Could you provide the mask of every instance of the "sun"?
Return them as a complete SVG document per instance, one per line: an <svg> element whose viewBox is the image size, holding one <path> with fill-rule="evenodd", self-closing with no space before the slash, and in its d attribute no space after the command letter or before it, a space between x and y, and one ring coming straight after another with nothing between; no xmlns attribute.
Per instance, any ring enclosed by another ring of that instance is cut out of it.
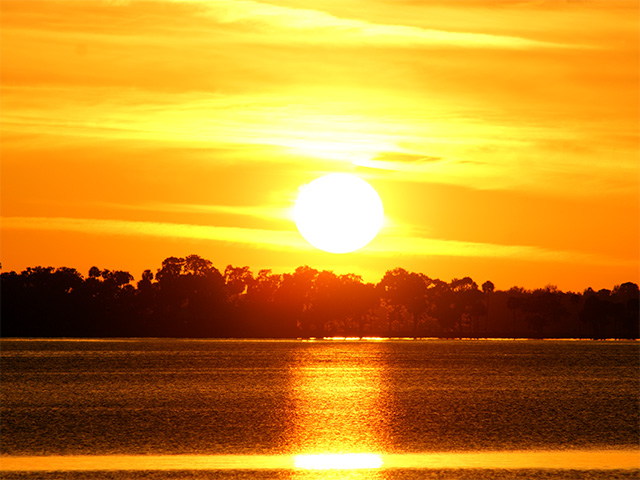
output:
<svg viewBox="0 0 640 480"><path fill-rule="evenodd" d="M301 188L294 209L294 219L300 234L314 247L332 253L346 253L355 251L367 245L377 234L383 224L384 216L382 201L373 187L364 180L354 175L341 173L334 173L316 179Z"/></svg>

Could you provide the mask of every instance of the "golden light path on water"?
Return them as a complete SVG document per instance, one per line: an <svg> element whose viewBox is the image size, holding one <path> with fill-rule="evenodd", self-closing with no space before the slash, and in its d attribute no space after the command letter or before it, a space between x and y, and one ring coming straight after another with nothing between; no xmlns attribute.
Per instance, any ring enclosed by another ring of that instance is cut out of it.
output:
<svg viewBox="0 0 640 480"><path fill-rule="evenodd" d="M361 349L356 353L342 344L333 344L320 347L312 345L296 350L291 360L294 368L290 369L290 396L293 406L293 415L289 420L291 428L288 438L287 452L296 455L299 462L317 464L321 461L330 463L361 464L371 457L371 452L382 452L389 443L386 437L387 427L385 423L388 417L383 400L387 389L385 378L386 371L383 364L376 360L380 352L377 347Z"/></svg>
<svg viewBox="0 0 640 480"><path fill-rule="evenodd" d="M34 456L0 456L0 472L73 471L118 471L127 470L136 471L189 470L364 470L409 468L414 469L512 469L608 470L617 469L629 470L640 469L640 450L564 450L560 451L505 451L387 454L365 453L290 455L104 455Z"/></svg>
<svg viewBox="0 0 640 480"><path fill-rule="evenodd" d="M382 467L384 463L381 455L364 453L353 453L349 454L316 454L300 455L294 456L294 464L296 468L314 470L344 470L367 469L374 469Z"/></svg>

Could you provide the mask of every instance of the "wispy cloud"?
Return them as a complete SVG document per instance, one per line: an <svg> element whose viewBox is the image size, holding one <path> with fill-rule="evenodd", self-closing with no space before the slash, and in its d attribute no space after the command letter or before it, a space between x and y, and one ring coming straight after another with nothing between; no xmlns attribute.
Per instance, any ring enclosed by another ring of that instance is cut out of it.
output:
<svg viewBox="0 0 640 480"><path fill-rule="evenodd" d="M314 159L329 168L357 166L393 173L396 180L453 184L484 190L494 189L540 191L563 195L587 195L637 191L637 134L622 130L615 132L599 118L576 121L559 130L554 122L524 122L506 115L485 119L481 112L475 119L459 108L430 101L430 108L416 109L407 98L390 97L382 100L365 91L355 94L354 98L330 98L321 103L305 95L292 93L223 96L212 93L192 93L161 95L134 90L124 91L112 88L5 87L3 91L2 121L5 147L10 147L14 141L21 141L21 147L31 149L39 145L68 144L69 139L79 142L114 140L138 142L138 147L149 148L187 146L191 149L216 149L216 162L251 163L297 163Z"/></svg>
<svg viewBox="0 0 640 480"><path fill-rule="evenodd" d="M599 264L610 264L612 259L578 252L560 251L525 245L508 245L427 238L423 238L415 236L382 236L370 245L369 249L373 255L398 256L435 256L470 257L500 259L516 259L533 261ZM622 264L629 263L613 260L613 262Z"/></svg>
<svg viewBox="0 0 640 480"><path fill-rule="evenodd" d="M96 234L161 237L205 240L243 244L270 250L285 251L292 249L305 251L313 249L294 231L287 231L201 225L138 221L57 217L2 217L2 225L3 229L21 229L25 230L62 231Z"/></svg>
<svg viewBox="0 0 640 480"><path fill-rule="evenodd" d="M105 207L128 210L176 213L194 213L217 214L246 217L251 217L269 220L274 220L278 221L285 220L292 221L293 217L292 210L292 206L280 206L246 205L221 205L162 203L130 204L109 203L104 202L96 205Z"/></svg>
<svg viewBox="0 0 640 480"><path fill-rule="evenodd" d="M249 22L269 28L277 28L281 39L286 32L302 32L306 35L297 38L302 42L314 42L347 44L354 43L374 45L400 46L486 48L528 49L533 48L565 48L565 45L512 36L464 32L457 32L423 28L415 26L376 23L359 19L341 18L323 11L305 8L293 8L246 0L219 0L214 2L198 0L190 0L208 7L210 15L222 22ZM319 35L308 35L311 31Z"/></svg>
<svg viewBox="0 0 640 480"><path fill-rule="evenodd" d="M2 217L2 229L78 232L103 235L125 235L192 239L240 244L274 251L305 252L315 251L296 231L274 230L156 222L57 217ZM628 261L619 260L577 252L557 251L532 246L514 245L506 245L393 235L381 233L373 242L354 255L395 258L405 256L438 256L516 259L532 261L629 265Z"/></svg>
<svg viewBox="0 0 640 480"><path fill-rule="evenodd" d="M418 163L425 163L438 161L443 159L441 157L429 156L427 155L397 152L381 152L372 159L372 161L385 162L395 162Z"/></svg>

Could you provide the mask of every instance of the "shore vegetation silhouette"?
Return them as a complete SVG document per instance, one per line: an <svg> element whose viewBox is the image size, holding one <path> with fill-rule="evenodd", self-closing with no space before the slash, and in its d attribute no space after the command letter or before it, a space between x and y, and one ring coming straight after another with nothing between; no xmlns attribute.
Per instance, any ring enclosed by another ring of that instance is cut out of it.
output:
<svg viewBox="0 0 640 480"><path fill-rule="evenodd" d="M387 271L377 284L366 283L356 274L339 275L301 265L291 273L277 274L265 269L255 273L247 267L228 266L221 272L208 260L197 255L166 258L156 272L145 270L137 282L129 272L92 267L86 277L72 267L31 267L19 273L13 271L0 273L0 284L2 293L0 335L4 337L172 337L195 338L301 338L339 336L360 337L514 338L542 338L639 339L639 291L637 283L628 282L596 291L590 288L580 292L564 292L551 285L533 290L516 287L498 291L490 280L480 286L469 277L444 281L399 268Z"/></svg>

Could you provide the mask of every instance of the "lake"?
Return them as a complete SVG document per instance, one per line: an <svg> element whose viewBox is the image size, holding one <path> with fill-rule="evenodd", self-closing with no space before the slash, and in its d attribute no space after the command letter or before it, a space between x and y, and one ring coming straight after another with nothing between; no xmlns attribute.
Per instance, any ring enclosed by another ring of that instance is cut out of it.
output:
<svg viewBox="0 0 640 480"><path fill-rule="evenodd" d="M1 372L0 409L2 478L11 479L187 479L344 479L501 478L588 479L636 478L640 477L639 418L639 342L550 341L370 340L200 340L154 339L59 340L3 339L0 344Z"/></svg>

